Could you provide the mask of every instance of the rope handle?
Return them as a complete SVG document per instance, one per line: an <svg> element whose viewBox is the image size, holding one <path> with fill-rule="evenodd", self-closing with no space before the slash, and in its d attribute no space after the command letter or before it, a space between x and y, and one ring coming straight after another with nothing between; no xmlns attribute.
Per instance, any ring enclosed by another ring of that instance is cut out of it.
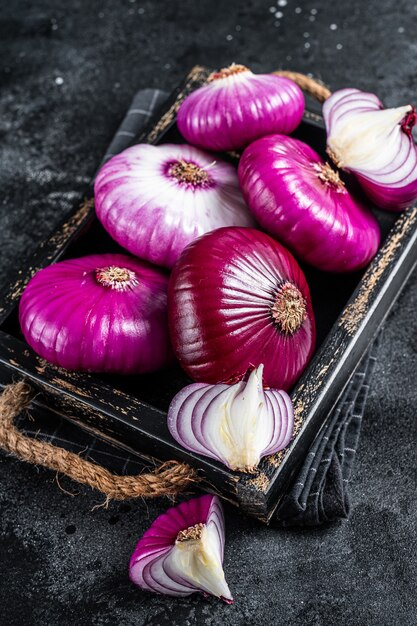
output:
<svg viewBox="0 0 417 626"><path fill-rule="evenodd" d="M318 80L298 72L279 70L271 73L290 79L298 85L301 89L314 97L321 103L331 96L331 92L323 83Z"/></svg>
<svg viewBox="0 0 417 626"><path fill-rule="evenodd" d="M82 458L77 454L43 441L26 436L15 427L14 420L20 412L28 407L34 395L33 389L26 383L22 381L5 387L0 397L0 447L19 459L66 475L75 481L91 487L103 493L106 497L106 503L112 499L119 500L142 497L147 498L166 496L175 496L192 485L200 481L196 471L187 465L176 461L169 461L159 466L152 472L135 475L122 476L113 474L103 467Z"/></svg>

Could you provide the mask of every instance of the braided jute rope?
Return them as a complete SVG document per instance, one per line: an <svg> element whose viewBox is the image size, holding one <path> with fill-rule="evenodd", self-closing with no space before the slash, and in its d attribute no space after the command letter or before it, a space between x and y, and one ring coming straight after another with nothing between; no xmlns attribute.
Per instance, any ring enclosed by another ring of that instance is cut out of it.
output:
<svg viewBox="0 0 417 626"><path fill-rule="evenodd" d="M114 475L106 469L82 458L77 454L55 446L50 443L27 437L15 427L14 420L21 411L28 407L33 397L34 393L30 386L24 382L19 382L6 387L0 397L0 447L21 460L47 468L66 475L75 481L89 486L102 492L106 496L107 501L112 499L121 500L140 497L149 498L164 496L174 496L186 489L200 480L195 470L184 464L173 461L165 462L153 472L132 476L124 476Z"/></svg>
<svg viewBox="0 0 417 626"><path fill-rule="evenodd" d="M292 80L302 89L314 97L320 102L324 102L331 95L331 91L322 83L318 80L300 73L291 71L279 70L271 73L288 78Z"/></svg>
<svg viewBox="0 0 417 626"><path fill-rule="evenodd" d="M187 465L176 461L167 461L151 472L133 476L119 476L96 464L82 458L77 454L43 441L28 437L14 426L14 420L20 412L28 407L34 395L34 391L29 385L22 381L6 387L0 397L0 447L21 460L64 474L75 481L89 486L103 493L106 497L106 502L112 499L120 500L139 497L148 498L166 496L174 496L201 480L196 471ZM329 89L319 81L300 73L280 70L272 73L291 79L320 102L324 102L332 93Z"/></svg>

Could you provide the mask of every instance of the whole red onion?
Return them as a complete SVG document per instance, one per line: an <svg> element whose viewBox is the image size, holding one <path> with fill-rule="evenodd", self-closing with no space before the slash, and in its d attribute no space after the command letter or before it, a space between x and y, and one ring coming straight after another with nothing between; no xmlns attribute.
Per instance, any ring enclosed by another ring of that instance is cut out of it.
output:
<svg viewBox="0 0 417 626"><path fill-rule="evenodd" d="M26 341L41 357L54 364L72 370L134 374L153 371L169 364L173 357L168 334L167 315L167 278L165 274L142 261L119 254L104 254L63 261L50 266L38 272L29 282L21 298L19 310L20 325Z"/></svg>
<svg viewBox="0 0 417 626"><path fill-rule="evenodd" d="M290 134L299 124L304 113L304 97L300 88L290 79L270 74L260 75L253 74L246 66L233 64L230 66L210 75L208 84L191 93L182 103L177 114L177 124L181 133L189 143L214 151L223 151L241 149L259 137L272 133Z"/></svg>
<svg viewBox="0 0 417 626"><path fill-rule="evenodd" d="M135 255L156 264L171 268L185 246L198 236L221 226L253 226L254 221L243 199L239 186L236 169L231 165L192 146L167 144L158 146L140 144L131 147L115 156L103 165L95 180L95 205L98 218L109 233L119 244Z"/></svg>
<svg viewBox="0 0 417 626"><path fill-rule="evenodd" d="M264 381L267 386L283 389L289 389L301 375L313 352L315 340L315 324L308 285L300 268L292 255L280 244L267 235L255 229L225 227L207 234L196 240L185 249L173 270L169 284L168 300L170 332L175 352L184 370L195 380L210 383L238 381L251 366L257 367L264 363Z"/></svg>
<svg viewBox="0 0 417 626"><path fill-rule="evenodd" d="M239 164L239 178L244 197L257 220L267 232L278 239L302 260L322 270L337 272L346 272L356 270L366 265L377 252L380 239L379 226L371 211L360 201L351 195L335 170L325 163L315 151L303 142L283 135L272 135L257 140L244 151Z"/></svg>

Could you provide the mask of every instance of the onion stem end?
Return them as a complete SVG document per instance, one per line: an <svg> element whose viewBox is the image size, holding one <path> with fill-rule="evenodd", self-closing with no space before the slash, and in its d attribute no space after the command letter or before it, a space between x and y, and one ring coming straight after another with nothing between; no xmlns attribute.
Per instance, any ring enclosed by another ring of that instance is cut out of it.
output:
<svg viewBox="0 0 417 626"><path fill-rule="evenodd" d="M285 333L291 335L295 334L299 329L306 318L306 302L300 290L292 283L287 281L280 287L274 303L271 310L272 317L276 325Z"/></svg>

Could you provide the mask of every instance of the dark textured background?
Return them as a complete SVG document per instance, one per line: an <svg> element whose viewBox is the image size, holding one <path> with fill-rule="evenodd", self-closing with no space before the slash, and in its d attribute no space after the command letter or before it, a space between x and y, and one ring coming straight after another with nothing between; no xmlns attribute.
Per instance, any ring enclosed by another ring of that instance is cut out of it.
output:
<svg viewBox="0 0 417 626"><path fill-rule="evenodd" d="M100 496L62 479L62 486L80 495L72 498L58 489L52 473L26 466L0 454L0 621L5 624L67 625L72 624L170 625L215 624L234 625L274 624L383 626L416 624L417 561L416 390L417 352L416 326L417 277L415 273L389 318L368 405L352 489L354 510L350 521L312 531L282 531L267 529L227 509L226 575L236 599L233 607L199 597L176 600L142 594L127 581L127 562L137 539L167 502L118 504L92 511ZM0 100L1 164L0 265L4 284L10 269L29 254L79 198L137 89L151 85L171 89L196 62L219 67L236 60L259 72L281 67L318 74L334 89L348 85L375 91L388 105L403 104L416 99L417 5L413 1L355 0L334 2L290 0L282 8L269 0L246 1L230 0L191 1L87 0L2 2L0 12L1 95Z"/></svg>

